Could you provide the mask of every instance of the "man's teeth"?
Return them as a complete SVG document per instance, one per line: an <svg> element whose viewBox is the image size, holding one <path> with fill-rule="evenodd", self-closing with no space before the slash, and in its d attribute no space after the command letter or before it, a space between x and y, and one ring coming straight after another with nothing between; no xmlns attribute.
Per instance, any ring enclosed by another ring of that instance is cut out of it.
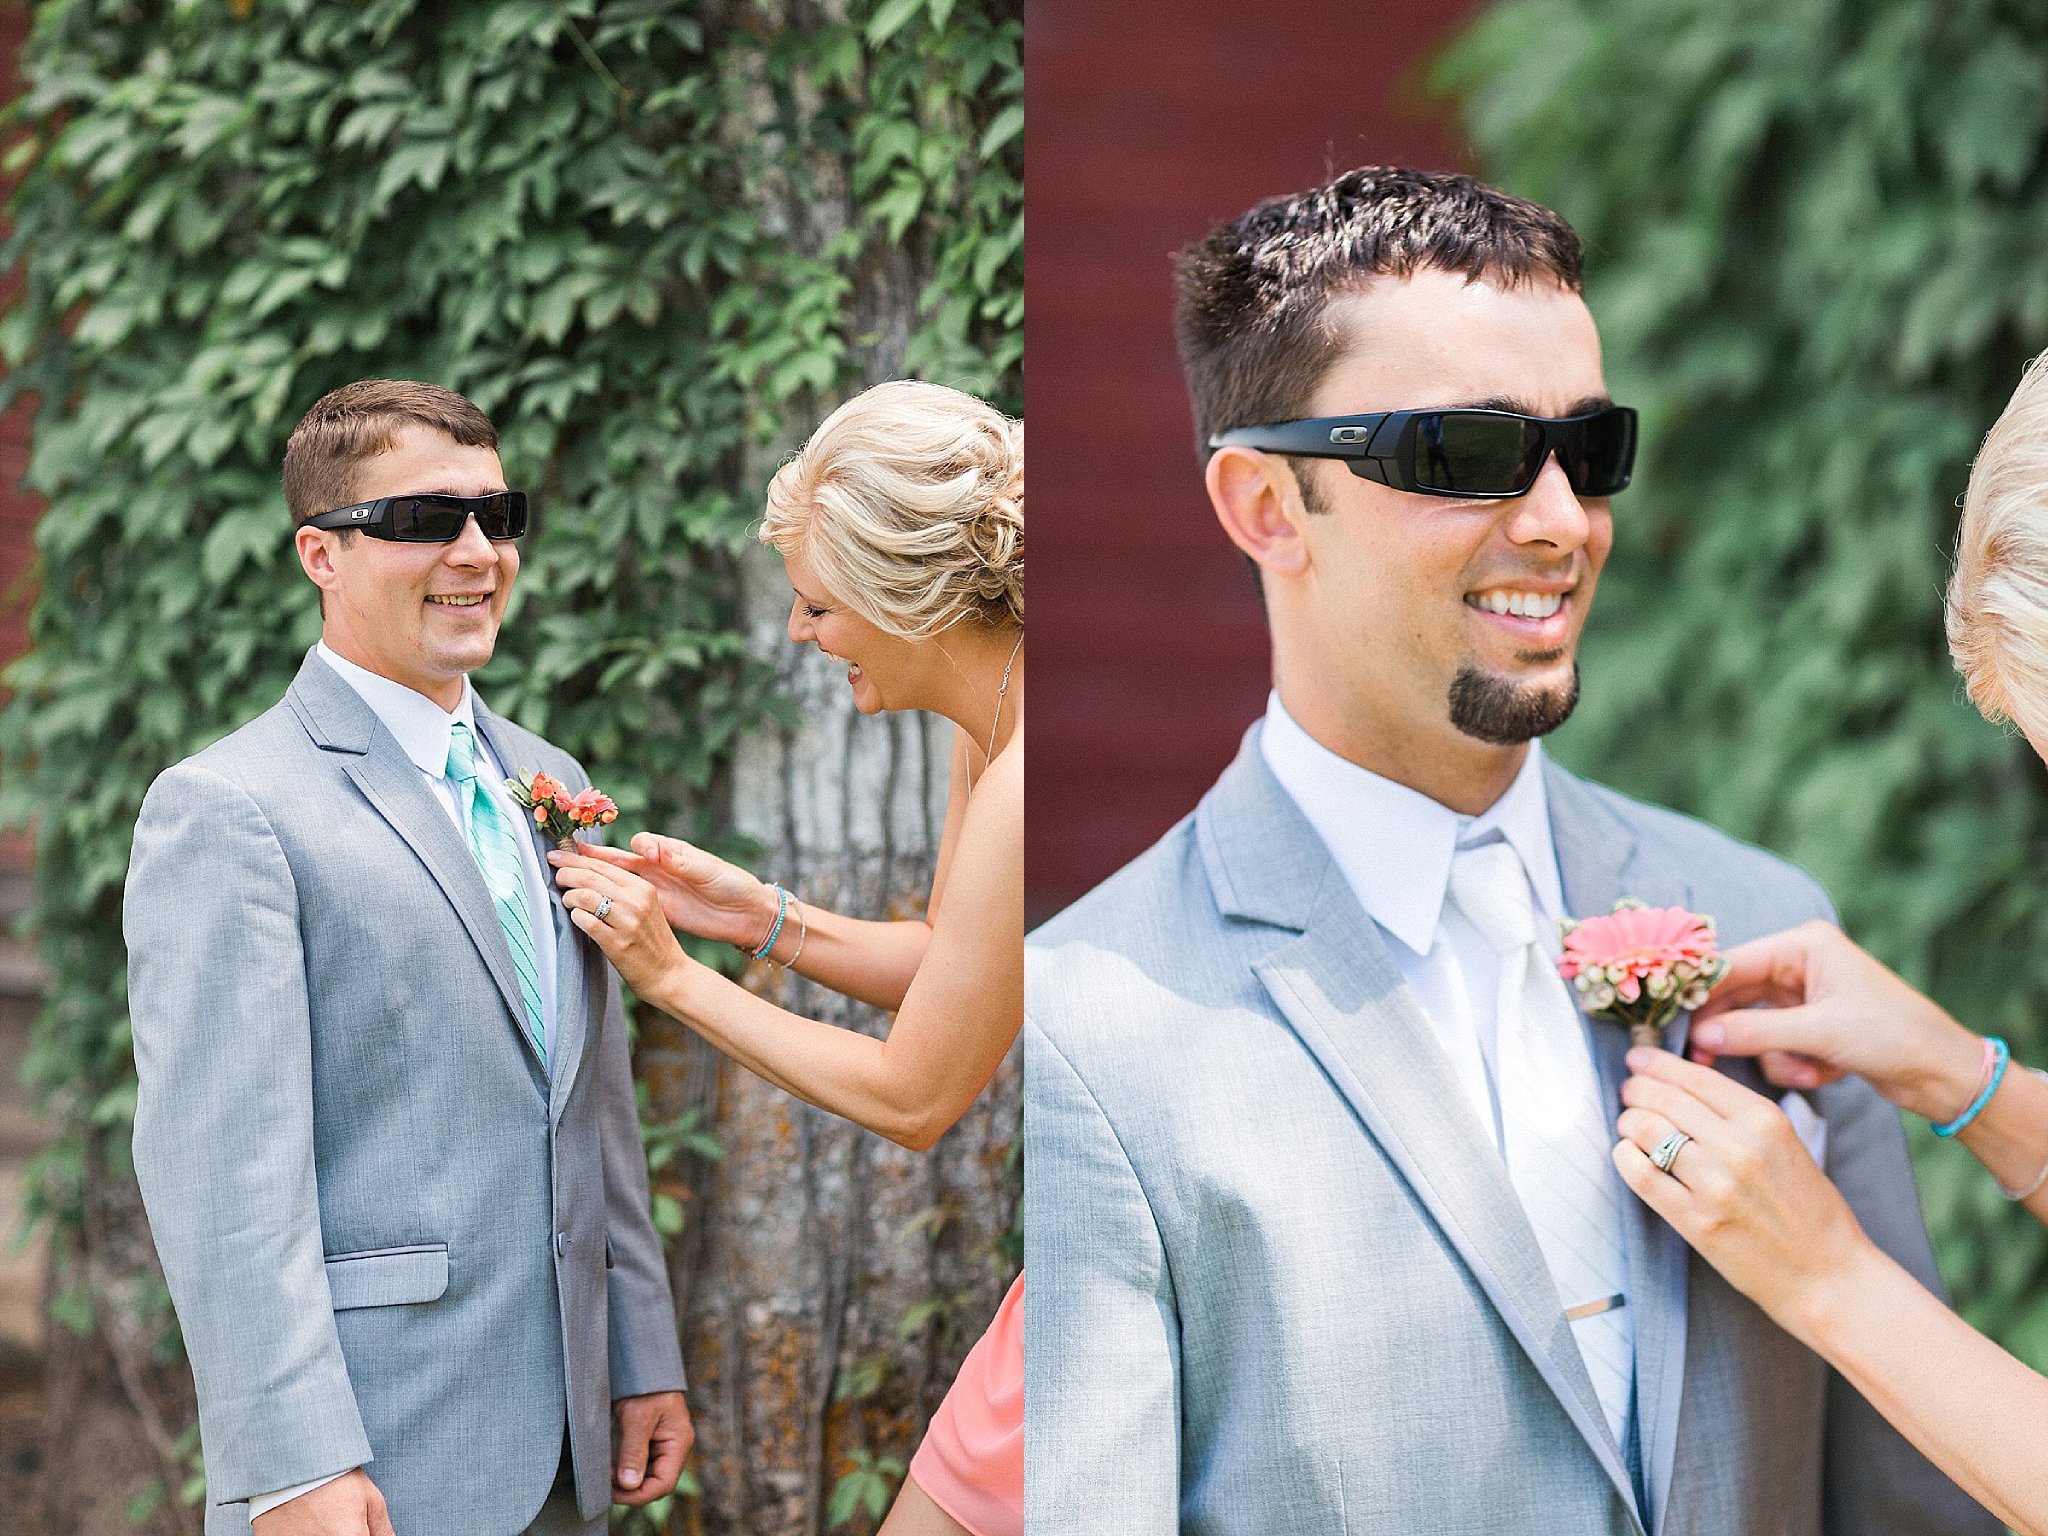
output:
<svg viewBox="0 0 2048 1536"><path fill-rule="evenodd" d="M1546 618L1557 612L1563 601L1563 594L1495 590L1471 595L1467 600L1471 605L1496 614L1538 619Z"/></svg>
<svg viewBox="0 0 2048 1536"><path fill-rule="evenodd" d="M427 600L432 603L445 606L468 607L475 606L486 601L488 594L470 596L452 595L430 595Z"/></svg>

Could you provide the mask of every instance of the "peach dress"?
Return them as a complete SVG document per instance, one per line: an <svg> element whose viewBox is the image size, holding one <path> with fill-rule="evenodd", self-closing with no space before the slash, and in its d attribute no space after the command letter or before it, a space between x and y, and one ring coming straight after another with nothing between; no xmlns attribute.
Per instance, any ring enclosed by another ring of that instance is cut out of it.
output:
<svg viewBox="0 0 2048 1536"><path fill-rule="evenodd" d="M1006 1295L990 1327L965 1358L958 1377L931 1421L908 1473L930 1499L975 1536L1024 1536L1024 1389L1023 1278L1020 1274Z"/></svg>

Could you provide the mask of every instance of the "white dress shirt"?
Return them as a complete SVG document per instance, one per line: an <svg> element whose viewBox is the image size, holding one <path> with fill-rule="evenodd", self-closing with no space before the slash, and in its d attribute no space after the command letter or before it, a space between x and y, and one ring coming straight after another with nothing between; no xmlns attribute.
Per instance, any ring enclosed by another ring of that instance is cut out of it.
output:
<svg viewBox="0 0 2048 1536"><path fill-rule="evenodd" d="M461 700L453 714L406 686L354 664L321 643L316 646L317 654L363 699L426 778L441 805L468 847L466 811L456 783L446 777L451 726L459 720L470 730L477 749L480 780L511 828L519 850L538 969L545 1048L548 1061L553 1064L556 1026L557 942L551 897L552 886L531 837L519 834L531 817L514 803L502 786L509 775L474 724L474 693L465 676ZM316 1489L346 1473L338 1473L248 1500L250 1521L290 1500Z"/></svg>
<svg viewBox="0 0 2048 1536"><path fill-rule="evenodd" d="M1498 1151L1504 1147L1498 1104L1494 1016L1501 962L1494 948L1446 898L1454 849L1500 838L1513 847L1528 875L1542 943L1553 955L1562 948L1556 929L1565 909L1542 774L1542 749L1534 741L1516 778L1495 804L1476 817L1462 815L1419 792L1360 767L1322 746L1291 718L1276 693L1270 696L1259 740L1263 759L1325 845L1360 905L1378 928L1404 979L1422 1005L1478 1123Z"/></svg>

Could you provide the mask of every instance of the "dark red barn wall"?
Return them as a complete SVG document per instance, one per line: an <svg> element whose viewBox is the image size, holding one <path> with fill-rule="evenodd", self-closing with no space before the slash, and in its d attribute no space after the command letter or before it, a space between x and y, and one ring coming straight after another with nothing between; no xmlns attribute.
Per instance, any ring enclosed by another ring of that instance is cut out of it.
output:
<svg viewBox="0 0 2048 1536"><path fill-rule="evenodd" d="M1028 769L1028 902L1034 920L1050 914L1143 849L1196 803L1261 708L1268 682L1267 647L1252 576L1212 519L1202 488L1171 330L1170 254L1264 197L1304 189L1356 164L1400 163L1464 170L1470 160L1445 107L1427 100L1420 81L1428 56L1477 6L1469 0L1264 0L1026 0L1027 399L1034 683Z"/></svg>

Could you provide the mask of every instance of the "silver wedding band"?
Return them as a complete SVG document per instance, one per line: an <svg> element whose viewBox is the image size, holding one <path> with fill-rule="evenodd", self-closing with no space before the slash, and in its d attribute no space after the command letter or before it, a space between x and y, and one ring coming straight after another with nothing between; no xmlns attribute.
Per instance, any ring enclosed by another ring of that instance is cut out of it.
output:
<svg viewBox="0 0 2048 1536"><path fill-rule="evenodd" d="M1674 1129L1656 1147L1650 1154L1650 1159L1659 1171L1669 1175L1680 1151L1692 1138L1681 1130Z"/></svg>
<svg viewBox="0 0 2048 1536"><path fill-rule="evenodd" d="M613 898L607 895L601 898L594 915L601 921L606 919L614 904Z"/></svg>

